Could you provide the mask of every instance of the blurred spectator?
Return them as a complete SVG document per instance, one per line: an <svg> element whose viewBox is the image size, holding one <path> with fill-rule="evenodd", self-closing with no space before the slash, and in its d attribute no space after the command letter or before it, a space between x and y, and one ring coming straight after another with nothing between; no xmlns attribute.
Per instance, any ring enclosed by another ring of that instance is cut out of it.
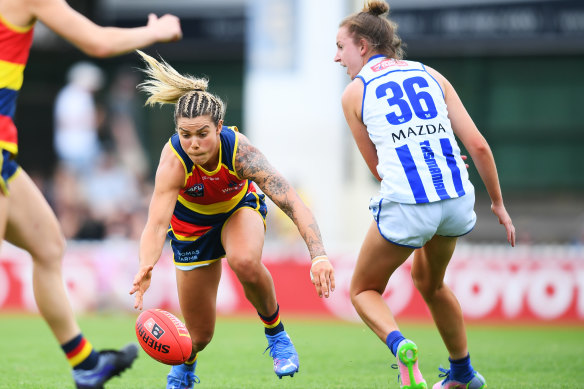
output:
<svg viewBox="0 0 584 389"><path fill-rule="evenodd" d="M97 161L93 173L83 176L81 180L81 196L89 201L89 209L92 218L100 222L105 228L105 237L115 236L120 237L126 237L128 233L125 226L131 213L139 209L142 197L136 176L119 162L118 156L111 151L103 151Z"/></svg>
<svg viewBox="0 0 584 389"><path fill-rule="evenodd" d="M81 188L77 176L70 171L65 165L59 164L55 171L52 182L52 191L47 196L57 216L61 223L64 234L67 239L100 239L104 237L104 227L97 220L93 220L89 214L88 204L85 197L81 196Z"/></svg>
<svg viewBox="0 0 584 389"><path fill-rule="evenodd" d="M55 149L59 160L51 184L47 185L47 196L61 223L67 239L80 240L96 240L117 238L138 240L145 223L152 186L148 159L141 141L138 124L140 104L136 98L136 86L139 81L136 75L126 70L121 70L115 77L107 94L108 99L107 108L101 121L94 94L104 86L104 73L97 66L85 61L74 65L68 72L68 83L58 94L55 105ZM101 122L105 123L103 134L97 133Z"/></svg>
<svg viewBox="0 0 584 389"><path fill-rule="evenodd" d="M140 115L137 112L142 108L136 97L136 86L140 81L136 73L123 69L117 73L111 86L108 96L108 123L112 141L121 163L136 176L137 179L142 180L146 179L150 175L149 166L149 162L142 143L138 124Z"/></svg>
<svg viewBox="0 0 584 389"><path fill-rule="evenodd" d="M101 69L89 62L83 61L75 64L70 68L67 76L68 82L60 91L57 96L54 107L54 144L56 153L60 161L64 163L71 171L81 174L87 173L91 168L100 151L100 144L98 134L98 115L94 98L94 93L103 87L104 75Z"/></svg>

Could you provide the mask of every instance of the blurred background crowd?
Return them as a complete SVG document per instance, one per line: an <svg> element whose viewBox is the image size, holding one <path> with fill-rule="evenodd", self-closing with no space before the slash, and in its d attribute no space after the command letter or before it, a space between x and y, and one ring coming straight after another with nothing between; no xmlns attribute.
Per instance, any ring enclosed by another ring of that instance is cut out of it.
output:
<svg viewBox="0 0 584 389"><path fill-rule="evenodd" d="M146 51L164 58L180 71L210 77L211 90L227 101L226 124L236 125L268 155L274 165L288 177L314 209L328 241L342 246L342 242L357 242L370 220L366 207L377 186L357 154L340 109L340 94L349 79L334 61L336 27L343 16L362 7L361 1L248 0L160 1L71 0L71 5L101 25L133 26L144 22L149 11L180 15L185 39L173 44L156 46ZM402 38L406 43L407 59L420 60L442 72L454 85L475 121L493 148L508 209L518 230L519 243L553 243L579 245L584 243L584 175L581 171L584 128L582 113L584 82L584 2L569 0L526 1L496 0L397 0L388 2ZM19 163L31 174L53 207L69 240L138 239L145 222L157 161L162 146L174 130L171 107L147 109L135 86L141 82L140 63L135 53L94 63L42 26L37 30L15 119L20 137ZM490 212L486 194L470 161L470 175L477 188L477 212L480 222L467 239L472 242L504 241L504 236ZM268 240L295 241L297 233L272 206Z"/></svg>

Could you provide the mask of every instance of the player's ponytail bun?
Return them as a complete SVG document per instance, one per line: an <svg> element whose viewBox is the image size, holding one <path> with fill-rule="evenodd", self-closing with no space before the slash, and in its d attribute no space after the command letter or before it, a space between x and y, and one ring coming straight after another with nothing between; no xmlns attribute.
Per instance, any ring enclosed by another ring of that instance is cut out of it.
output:
<svg viewBox="0 0 584 389"><path fill-rule="evenodd" d="M366 2L362 11L349 16L340 23L340 27L346 27L353 36L356 41L362 38L368 41L373 52L381 54L391 58L402 59L404 55L404 46L400 38L397 34L397 24L389 19L388 17L390 6L383 0L370 0Z"/></svg>
<svg viewBox="0 0 584 389"><path fill-rule="evenodd" d="M384 1L382 0L372 0L365 4L365 5L362 11L363 12L370 13L376 16L379 16L384 15L389 13L390 6Z"/></svg>

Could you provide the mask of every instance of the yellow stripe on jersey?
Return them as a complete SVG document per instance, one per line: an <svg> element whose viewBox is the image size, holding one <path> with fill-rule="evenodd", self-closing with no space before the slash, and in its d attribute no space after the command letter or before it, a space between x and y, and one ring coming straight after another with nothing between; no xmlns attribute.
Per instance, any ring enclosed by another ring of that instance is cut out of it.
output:
<svg viewBox="0 0 584 389"><path fill-rule="evenodd" d="M242 179L237 173L235 170L235 161L238 148L239 138L238 133L236 132L235 137L235 141L233 149L232 164L234 170L233 172L229 171L234 175L239 179ZM235 129L236 130L237 132L237 129Z"/></svg>
<svg viewBox="0 0 584 389"><path fill-rule="evenodd" d="M18 147L17 145L13 143L0 140L0 149L2 149L6 150L11 153L11 154L16 155L18 151Z"/></svg>
<svg viewBox="0 0 584 389"><path fill-rule="evenodd" d="M207 215L212 215L229 212L231 210L237 205L246 194L248 189L249 182L247 180L245 184L239 192L233 197L229 200L210 204L198 204L190 202L180 195L178 197L178 201L184 206L190 210L197 213Z"/></svg>
<svg viewBox="0 0 584 389"><path fill-rule="evenodd" d="M34 21L28 25L23 27L22 26L18 26L10 22L6 19L0 14L0 21L9 29L15 32L20 33L25 33L29 31L33 27L35 23Z"/></svg>
<svg viewBox="0 0 584 389"><path fill-rule="evenodd" d="M184 169L185 173L185 179L183 185L185 187L189 178L192 174L192 171L188 171L184 161L180 155L176 150L172 144L171 140L172 138L168 141L170 148L176 156L181 163Z"/></svg>
<svg viewBox="0 0 584 389"><path fill-rule="evenodd" d="M0 88L7 88L12 90L19 91L23 83L23 73L26 65L12 63L5 61L0 60Z"/></svg>

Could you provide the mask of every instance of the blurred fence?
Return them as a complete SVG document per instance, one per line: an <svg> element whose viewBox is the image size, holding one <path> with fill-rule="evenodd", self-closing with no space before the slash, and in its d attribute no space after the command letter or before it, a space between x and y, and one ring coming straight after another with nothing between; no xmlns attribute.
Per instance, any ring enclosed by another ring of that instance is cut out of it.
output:
<svg viewBox="0 0 584 389"><path fill-rule="evenodd" d="M457 250L447 273L446 281L457 295L467 320L546 323L569 322L584 323L584 246L537 245L512 248L495 245L461 245ZM137 266L137 244L132 241L119 240L100 243L70 242L64 261L65 280L74 308L77 312L98 312L109 311L132 312L133 297L128 294ZM337 288L330 299L318 299L310 281L308 260L297 255L268 252L264 256L264 262L271 272L275 282L279 303L286 314L336 318L353 321L359 319L351 305L348 290L355 259L352 255L331 255L336 271ZM0 310L36 312L31 282L32 262L26 253L5 243L0 256ZM384 297L399 319L428 321L430 316L419 294L413 286L409 273L411 259L393 275ZM145 296L145 308L163 308L180 313L171 252L166 248L155 269L151 287ZM240 314L253 314L254 310L245 298L241 285L223 260L223 276L219 286L217 307L219 315Z"/></svg>

